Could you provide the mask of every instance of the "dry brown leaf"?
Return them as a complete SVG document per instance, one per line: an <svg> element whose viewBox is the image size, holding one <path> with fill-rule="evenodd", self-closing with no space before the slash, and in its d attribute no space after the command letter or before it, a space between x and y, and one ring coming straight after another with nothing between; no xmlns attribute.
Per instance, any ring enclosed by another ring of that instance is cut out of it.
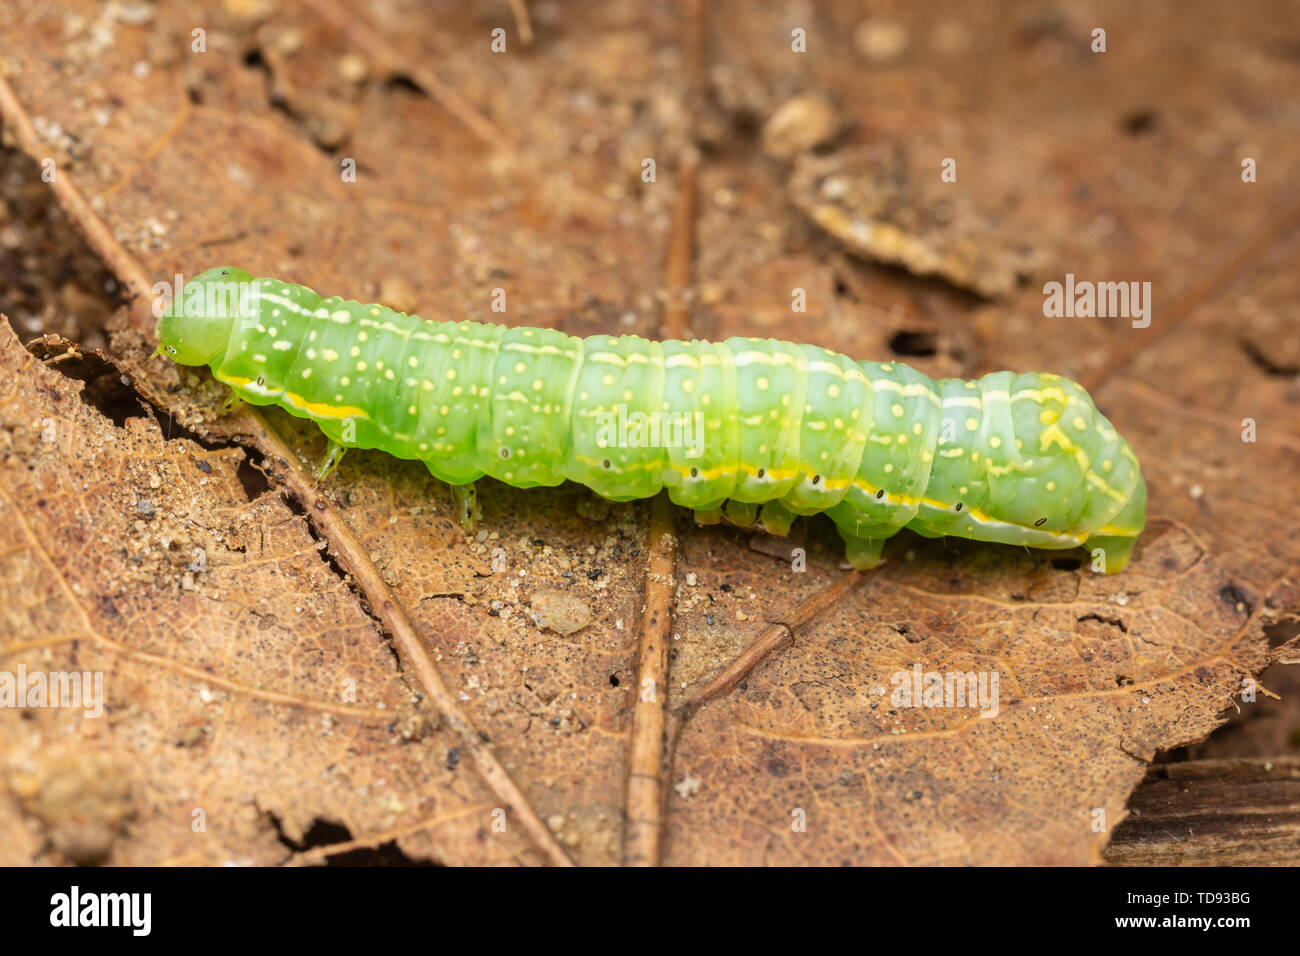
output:
<svg viewBox="0 0 1300 956"><path fill-rule="evenodd" d="M653 6L555 8L527 49L493 57L486 22L410 4L356 5L359 28L340 31L328 0L285 3L253 21L227 14L207 22L208 54L188 53L193 14L165 5L145 25L124 24L86 0L55 8L25 0L3 13L29 40L10 50L8 126L43 119L23 148L38 161L48 153L87 204L72 217L130 289L223 262L361 299L395 298L429 317L487 317L492 289L508 290L507 322L654 336L670 285L668 251L694 123L700 140L690 333L779 335L877 359L899 354L933 376L1040 367L1081 378L1138 450L1150 483L1152 521L1128 572L1094 577L1072 556L900 537L887 564L758 666L737 689L683 715L666 775L666 863L1094 862L1154 752L1205 737L1268 658L1263 628L1296 605L1300 545L1277 515L1296 492L1300 390L1285 364L1260 363L1295 297L1294 237L1272 219L1294 207L1295 141L1273 120L1279 90L1297 89L1295 64L1270 51L1268 22L1164 22L1146 10L1111 12L1138 50L1088 62L1082 24L1043 25L1030 14L895 12L908 41L898 56L865 67L853 46L857 4L819 4L806 17L819 56L789 55L790 12L730 2L709 5L705 102L692 94L688 28ZM110 424L61 376L6 342L4 504L24 530L6 556L7 606L26 609L0 647L4 662L103 669L113 708L99 723L52 711L0 712L10 796L0 804L7 863L107 849L110 862L285 860L318 820L342 823L353 841L450 863L541 860L517 828L493 832L493 799L423 704L357 592L318 550L305 519L270 493L247 499L218 388L152 359L147 303L137 302L109 346L133 388L217 447L167 437L145 416ZM682 529L675 578L647 580L649 505L627 503L593 515L584 489L517 491L484 481L480 533L467 539L446 493L419 464L352 452L325 487L462 701L540 816L580 863L620 861L646 588L672 587L670 709L795 605L840 580L838 546L812 521L805 569L750 547L737 528ZM1115 320L1045 320L1037 289L982 307L949 288L848 259L789 204L784 169L762 157L753 131L783 102L807 89L826 89L852 131L844 149L896 138L915 156L960 156L958 184L1014 233L1050 238L1049 267L1089 277L1153 281L1157 319L1146 331ZM892 680L914 668L999 674L999 713L891 707ZM69 754L101 754L131 786L125 810L117 789L64 788L102 805L86 833L61 833L41 803ZM566 639L537 628L528 601L547 590L591 609L592 623ZM1162 75L1233 76L1180 92L1188 112L1163 104L1154 125L1124 119L1156 102ZM270 421L308 464L325 450L321 436L284 415ZM158 540L164 528L173 542L209 548L209 569L187 589L183 561ZM1271 183L1240 183L1242 140L1277 171ZM57 452L29 434L47 416L72 443ZM928 41L933 23L956 20L963 40ZM355 674L359 704L340 703L340 681ZM208 809L206 836L189 831L193 807ZM1259 420L1258 443L1241 442L1241 418ZM383 704L389 724L346 713ZM808 313L790 313L793 288L807 291ZM643 158L657 159L657 182L642 182ZM346 158L356 159L357 182L339 178ZM273 483L296 463L269 461Z"/></svg>

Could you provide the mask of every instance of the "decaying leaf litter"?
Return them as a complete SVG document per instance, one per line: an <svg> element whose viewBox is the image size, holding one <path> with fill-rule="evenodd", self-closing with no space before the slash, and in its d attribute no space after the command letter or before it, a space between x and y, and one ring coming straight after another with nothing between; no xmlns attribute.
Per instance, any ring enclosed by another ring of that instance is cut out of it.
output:
<svg viewBox="0 0 1300 956"><path fill-rule="evenodd" d="M986 301L872 265L809 222L786 187L792 164L764 155L759 130L790 98L818 89L841 117L830 144L845 163L880 140L906 143L908 157L957 154L972 202L1055 267L1149 276L1174 299L1199 275L1253 243L1281 262L1290 246L1270 214L1291 206L1282 190L1243 204L1236 175L1214 177L1248 127L1283 165L1294 161L1263 99L1292 67L1234 24L1211 69L1248 55L1259 69L1257 98L1213 104L1228 121L1207 131L1170 112L1150 137L1129 136L1114 115L1134 72L1184 68L1187 37L1154 32L1155 13L1123 14L1141 59L1085 70L1073 48L1087 29L1023 14L1017 31L988 31L952 10L936 27L901 9L885 19L907 38L901 53L839 4L807 14L810 32L830 53L801 59L787 55L791 13L707 7L700 70L686 70L692 21L634 7L534 17L535 44L504 59L485 52L489 25L441 15L434 29L411 29L427 12L361 13L368 33L355 50L319 1L248 18L229 7L209 30L219 56L170 58L193 18L165 6L144 24L112 23L108 46L90 4L80 32L19 4L31 48L11 50L6 132L39 116L89 145L61 171L86 205L75 222L127 286L226 260L365 299L395 296L426 316L480 315L492 287L508 288L507 323L658 335L664 306L683 302L690 335L775 334L876 358L920 332L935 354L903 357L934 376L1013 366L1100 377L1099 401L1168 460L1153 482L1154 521L1132 571L1109 584L1043 556L915 539L728 696L701 707L681 729L666 786L665 861L1089 861L1106 839L1089 827L1097 805L1116 823L1147 754L1208 733L1243 676L1266 661L1259 628L1281 612L1296 554L1243 474L1294 472L1295 434L1281 431L1243 457L1237 433L1201 405L1262 415L1296 400L1294 382L1260 370L1230 330L1277 320L1290 292L1265 262L1241 261L1188 303L1158 350L1125 352L1136 341L1118 325L1045 326L1034 287ZM354 454L322 490L434 657L447 683L540 816L579 862L619 860L648 544L648 506L614 505L600 522L581 490L483 493L485 540L465 541L443 490L403 463ZM319 819L341 821L355 841L449 862L542 859L517 830L492 831L493 796L472 773L445 725L415 747L377 740L334 762L275 721L298 722L309 706L259 703L246 680L232 696L208 701L184 680L153 731L169 731L182 702L226 731L168 770L111 716L101 746L125 768L134 811L107 842L109 860L282 860ZM679 528L668 699L706 679L775 620L843 575L813 524L807 573L749 548L745 531ZM142 395L226 456L220 481L234 482L243 453L212 386L149 363L148 307L138 299L108 331L111 350ZM1003 674L1003 711L995 721L880 709L892 671L987 667ZM339 699L327 676L293 664L292 636L258 647L249 615L205 634L205 674L242 659L295 679L311 671L324 699ZM322 559L304 518L271 494L239 500L229 499L279 544L288 528L348 601L370 647L394 660L360 596ZM248 775L226 785L203 846L165 824L192 811L190 791L233 742ZM698 148L688 294L668 296L676 196L693 148ZM594 620L565 639L537 629L527 602L547 589L585 602ZM270 423L295 452L281 463L251 436L273 485L314 464L321 444L285 417ZM356 681L364 706L419 695L404 673ZM15 802L4 813L30 854L40 853L41 815ZM509 142L495 149L437 91L453 90ZM1200 152L1174 177L1153 175L1168 151L1196 136ZM92 628L123 599L91 587L82 601ZM439 65L423 95L390 76ZM341 153L355 153L362 175L346 189L336 175ZM358 52L371 67L339 97L305 95L355 77ZM69 727L48 727L40 743L80 748ZM792 326L790 288L806 288L810 311ZM240 706L267 706L265 726L240 727ZM1065 94L1082 107L1067 120L1042 108ZM24 151L39 158L52 145L31 123ZM638 178L645 155L659 156L656 188ZM316 775L357 774L326 797ZM49 637L68 630L55 620L18 631ZM1053 84L1015 82L1051 63ZM814 821L804 834L789 829L795 807ZM1194 209L1178 189L1189 177L1199 184ZM988 76L967 89L938 76ZM276 605L270 632L295 619ZM199 209L193 183L213 184ZM491 572L496 547L510 570ZM156 658L184 661L164 643Z"/></svg>

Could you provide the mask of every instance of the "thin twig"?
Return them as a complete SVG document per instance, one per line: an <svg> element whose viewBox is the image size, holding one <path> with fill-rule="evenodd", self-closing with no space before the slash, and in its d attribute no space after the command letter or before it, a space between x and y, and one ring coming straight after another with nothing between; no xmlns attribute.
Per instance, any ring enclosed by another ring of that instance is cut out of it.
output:
<svg viewBox="0 0 1300 956"><path fill-rule="evenodd" d="M654 500L650 528L650 544L646 583L646 601L639 653L639 662L626 791L623 860L626 865L653 866L660 864L666 785L664 766L666 709L669 681L669 657L677 546L674 507L664 492Z"/></svg>
<svg viewBox="0 0 1300 956"><path fill-rule="evenodd" d="M661 861L670 754L665 730L668 724L669 655L678 545L674 507L664 491L653 501L646 583L646 603L638 655L638 674L624 809L623 860L626 865L657 866ZM698 159L693 147L682 157L665 265L666 300L661 325L662 339L685 339L689 316L687 294L694 268L695 200ZM696 85L702 75L703 0L685 0L686 45ZM698 91L698 85L692 92L692 102Z"/></svg>
<svg viewBox="0 0 1300 956"><path fill-rule="evenodd" d="M694 256L694 229L696 182L698 169L698 158L692 148L682 160L679 172L679 186L673 202L671 236L666 260L667 300L661 325L661 337L665 339L681 339L686 337L690 312L687 303Z"/></svg>
<svg viewBox="0 0 1300 956"><path fill-rule="evenodd" d="M525 45L531 45L533 41L533 32L526 0L509 0L512 11L520 37Z"/></svg>
<svg viewBox="0 0 1300 956"><path fill-rule="evenodd" d="M446 684L434 660L416 632L406 610L382 578L361 541L324 495L259 409L246 405L241 414L255 422L254 441L269 461L283 463L284 486L302 504L353 578L393 639L404 667L410 667L437 710L459 738L463 748L469 752L489 789L506 804L551 863L572 866L572 862L551 831L533 809L460 706L455 694Z"/></svg>
<svg viewBox="0 0 1300 956"><path fill-rule="evenodd" d="M109 228L95 213L67 174L61 171L48 185L71 222L78 224L92 249L138 301L147 305L151 300L152 285L139 262L116 239ZM19 148L33 159L39 159L45 149L30 120L4 76L0 72L0 118L13 133ZM132 319L138 318L133 310Z"/></svg>
<svg viewBox="0 0 1300 956"><path fill-rule="evenodd" d="M782 621L771 623L752 644L709 680L688 694L685 700L674 709L679 715L688 713L707 701L730 691L736 686L769 654L790 642L798 629L819 616L845 596L863 579L863 571L852 571L800 604Z"/></svg>

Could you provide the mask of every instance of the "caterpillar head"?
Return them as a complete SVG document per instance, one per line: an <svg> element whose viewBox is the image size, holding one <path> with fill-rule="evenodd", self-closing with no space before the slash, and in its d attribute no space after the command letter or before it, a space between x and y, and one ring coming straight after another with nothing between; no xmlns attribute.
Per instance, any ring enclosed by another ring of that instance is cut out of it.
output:
<svg viewBox="0 0 1300 956"><path fill-rule="evenodd" d="M159 319L155 332L160 342L159 352L184 365L202 365L215 363L225 352L233 328L237 322L257 319L256 291L252 276L245 271L229 267L217 267L206 271L185 282Z"/></svg>

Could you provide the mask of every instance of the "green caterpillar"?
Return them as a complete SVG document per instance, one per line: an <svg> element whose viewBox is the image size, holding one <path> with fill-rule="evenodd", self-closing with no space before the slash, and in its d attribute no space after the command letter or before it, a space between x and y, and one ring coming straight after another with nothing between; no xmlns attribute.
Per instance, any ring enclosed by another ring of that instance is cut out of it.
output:
<svg viewBox="0 0 1300 956"><path fill-rule="evenodd" d="M878 564L885 540L906 526L927 537L948 535L1048 549L1089 547L1095 570L1121 571L1145 522L1146 490L1134 452L1078 384L1052 374L996 372L973 381L935 380L899 363L857 362L825 348L752 338L653 342L630 336L577 338L552 330L463 322L429 322L382 307L318 295L305 287L220 267L197 276L168 305L157 326L161 352L184 365L210 365L216 377L253 405L279 404L293 414L314 420L331 441L330 463L345 447L377 448L397 457L422 460L435 477L462 488L486 474L517 487L552 486L571 479L614 501L650 497L666 487L673 502L693 509L703 523L727 519L786 535L795 516L827 512L844 539L850 563L864 569Z"/></svg>

